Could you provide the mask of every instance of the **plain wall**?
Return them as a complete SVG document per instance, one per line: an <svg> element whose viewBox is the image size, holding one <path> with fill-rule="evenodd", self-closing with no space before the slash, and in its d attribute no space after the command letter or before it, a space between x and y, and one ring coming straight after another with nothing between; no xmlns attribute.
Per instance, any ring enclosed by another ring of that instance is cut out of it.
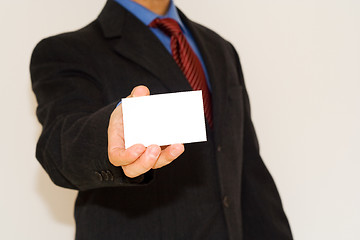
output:
<svg viewBox="0 0 360 240"><path fill-rule="evenodd" d="M276 182L296 240L360 240L360 156L359 149L360 127L360 2L356 0L216 0L174 0L188 17L211 28L234 44L240 55L251 101L253 119L260 142L262 156ZM41 128L35 116L36 102L31 89L28 67L32 50L37 42L47 36L80 28L96 18L106 1L68 0L59 1L39 0L19 0L15 1L1 1L0 6L1 43L0 47L1 135L0 139L1 156L0 239L72 239L74 234L73 206L77 192L56 187L50 180L35 158L35 147Z"/></svg>

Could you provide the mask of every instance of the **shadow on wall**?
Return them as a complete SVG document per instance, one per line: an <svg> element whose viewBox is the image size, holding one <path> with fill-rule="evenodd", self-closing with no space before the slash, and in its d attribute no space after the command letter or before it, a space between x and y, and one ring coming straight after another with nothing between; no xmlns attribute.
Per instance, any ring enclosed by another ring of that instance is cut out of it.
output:
<svg viewBox="0 0 360 240"><path fill-rule="evenodd" d="M77 191L63 188L56 186L50 179L45 171L40 167L39 168L37 175L36 190L39 195L42 199L50 214L51 214L54 220L62 224L71 225L75 225L73 214L75 199L77 195Z"/></svg>

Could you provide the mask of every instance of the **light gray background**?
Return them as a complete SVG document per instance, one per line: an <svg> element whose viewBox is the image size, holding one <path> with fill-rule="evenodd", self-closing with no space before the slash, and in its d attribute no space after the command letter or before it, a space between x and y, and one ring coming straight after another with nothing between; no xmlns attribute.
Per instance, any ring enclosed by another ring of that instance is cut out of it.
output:
<svg viewBox="0 0 360 240"><path fill-rule="evenodd" d="M261 146L261 153L277 184L296 239L301 240L360 240L360 198L359 185L360 155L359 151L360 121L360 2L356 0L212 0L177 0L177 5L191 18L211 28L233 43L240 55L251 101L253 118ZM41 0L18 0L14 1L0 1L0 24L1 38L0 51L1 131L0 146L1 154L0 239L70 239L74 236L73 206L76 192L60 188L53 185L34 157L35 144L41 128L35 117L36 102L31 89L28 68L31 51L37 42L47 36L79 28L96 18L106 1L70 0L57 1Z"/></svg>

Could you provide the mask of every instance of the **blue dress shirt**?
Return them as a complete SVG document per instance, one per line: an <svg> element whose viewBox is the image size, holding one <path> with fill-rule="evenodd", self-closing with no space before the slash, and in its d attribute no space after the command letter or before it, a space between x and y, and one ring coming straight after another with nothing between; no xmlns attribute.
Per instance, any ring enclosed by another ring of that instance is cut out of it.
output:
<svg viewBox="0 0 360 240"><path fill-rule="evenodd" d="M180 19L178 12L172 0L170 1L170 5L168 11L165 15L159 15L153 12L139 4L131 0L114 0L134 15L147 26L156 18L171 18L178 22L180 26L183 33L191 47L199 59L203 68L208 86L211 92L211 88L208 77L207 70L199 50L190 32ZM149 28L158 38L169 52L172 55L170 44L170 37L165 34L164 32L157 28Z"/></svg>

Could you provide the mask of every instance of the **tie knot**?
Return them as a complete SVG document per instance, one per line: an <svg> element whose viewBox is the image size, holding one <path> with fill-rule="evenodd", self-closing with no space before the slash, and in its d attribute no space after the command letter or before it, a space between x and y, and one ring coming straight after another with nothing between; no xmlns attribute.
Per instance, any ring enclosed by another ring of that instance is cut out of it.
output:
<svg viewBox="0 0 360 240"><path fill-rule="evenodd" d="M182 33L181 29L179 25L175 20L170 18L166 18L162 19L156 18L149 24L149 26L154 28L158 28L163 31L166 35L170 36L177 35L181 33Z"/></svg>

